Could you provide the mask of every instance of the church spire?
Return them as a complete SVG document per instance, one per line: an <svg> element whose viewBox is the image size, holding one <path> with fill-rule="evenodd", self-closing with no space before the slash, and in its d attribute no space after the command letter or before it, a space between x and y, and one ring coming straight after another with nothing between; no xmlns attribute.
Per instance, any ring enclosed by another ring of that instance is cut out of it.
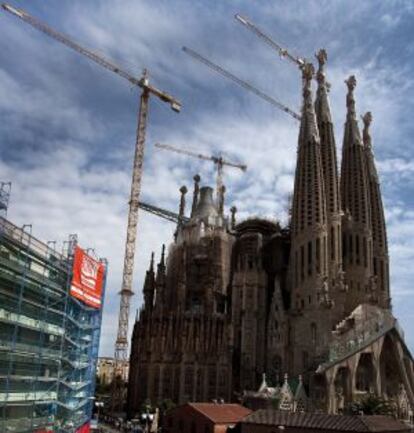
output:
<svg viewBox="0 0 414 433"><path fill-rule="evenodd" d="M151 311L153 307L154 299L155 285L154 262L154 253L152 251L150 264L149 268L146 273L143 290L145 311Z"/></svg>
<svg viewBox="0 0 414 433"><path fill-rule="evenodd" d="M343 222L343 258L348 288L346 307L345 313L348 313L359 304L368 301L367 293L372 281L372 234L369 195L369 185L365 153L356 117L354 91L356 84L355 76L350 76L346 82L348 89L346 101L347 105L347 115L344 133L343 150L341 172L341 189L342 207L345 213L345 218Z"/></svg>
<svg viewBox="0 0 414 433"><path fill-rule="evenodd" d="M291 281L293 285L293 301L298 309L315 308L316 302L312 302L312 298L316 298L316 292L327 274L326 251L326 204L319 134L312 98L311 83L314 72L313 64L306 64L303 70L303 104L298 146L297 166L296 168L292 215L292 231L291 268Z"/></svg>
<svg viewBox="0 0 414 433"><path fill-rule="evenodd" d="M327 59L327 53L325 49L320 49L316 55L319 66L317 74L318 87L315 104L315 108L317 119L320 138L320 143L322 164L326 198L328 229L328 255L330 275L329 274L330 285L334 285L334 281L342 270L342 251L341 216L339 186L335 137L333 124L329 105L328 94L330 86L326 80L325 66Z"/></svg>
<svg viewBox="0 0 414 433"><path fill-rule="evenodd" d="M158 311L162 309L166 299L167 294L165 293L166 287L166 277L165 254L165 244L163 244L162 247L161 257L160 261L157 266L157 271L155 280L156 294L156 310Z"/></svg>
<svg viewBox="0 0 414 433"><path fill-rule="evenodd" d="M371 208L371 217L373 244L373 261L374 287L378 290L375 297L379 300L381 307L388 308L390 303L389 284L389 263L387 239L385 220L379 180L378 174L376 169L374 156L372 146L371 136L369 130L372 120L372 114L368 111L362 118L364 124L363 135L369 183L369 196Z"/></svg>

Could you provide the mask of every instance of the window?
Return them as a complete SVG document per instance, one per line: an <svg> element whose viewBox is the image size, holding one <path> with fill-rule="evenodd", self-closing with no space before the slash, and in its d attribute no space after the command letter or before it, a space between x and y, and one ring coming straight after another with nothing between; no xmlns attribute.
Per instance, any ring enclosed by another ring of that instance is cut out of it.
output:
<svg viewBox="0 0 414 433"><path fill-rule="evenodd" d="M308 258L308 275L312 275L312 241L308 242L308 252L307 250Z"/></svg>
<svg viewBox="0 0 414 433"><path fill-rule="evenodd" d="M317 340L317 327L315 323L311 323L311 338L312 344L316 344Z"/></svg>

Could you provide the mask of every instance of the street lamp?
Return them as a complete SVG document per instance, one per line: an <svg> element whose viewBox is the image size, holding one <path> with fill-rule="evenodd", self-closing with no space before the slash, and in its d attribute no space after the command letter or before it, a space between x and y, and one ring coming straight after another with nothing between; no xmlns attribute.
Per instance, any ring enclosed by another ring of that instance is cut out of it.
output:
<svg viewBox="0 0 414 433"><path fill-rule="evenodd" d="M150 429L150 426L154 418L154 415L150 413L149 414L148 406L147 409L146 413L142 413L141 415L141 419L145 422L145 432L148 433L149 433Z"/></svg>
<svg viewBox="0 0 414 433"><path fill-rule="evenodd" d="M99 426L100 410L103 406L104 408L104 402L99 401L95 401L95 405L97 408L97 423Z"/></svg>

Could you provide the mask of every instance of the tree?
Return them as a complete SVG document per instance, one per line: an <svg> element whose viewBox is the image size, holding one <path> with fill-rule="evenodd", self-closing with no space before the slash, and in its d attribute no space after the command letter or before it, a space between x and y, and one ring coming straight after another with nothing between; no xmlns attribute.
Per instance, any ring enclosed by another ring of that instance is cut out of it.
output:
<svg viewBox="0 0 414 433"><path fill-rule="evenodd" d="M396 411L392 401L384 399L385 398L377 396L374 394L369 394L359 400L350 403L347 408L347 412L353 415L360 415L361 413L365 415L381 415L394 416L396 413Z"/></svg>

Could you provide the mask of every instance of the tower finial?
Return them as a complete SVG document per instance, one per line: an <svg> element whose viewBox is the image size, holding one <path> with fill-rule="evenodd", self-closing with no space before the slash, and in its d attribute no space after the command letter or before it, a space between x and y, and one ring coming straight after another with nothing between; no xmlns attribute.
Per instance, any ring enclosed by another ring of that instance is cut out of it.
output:
<svg viewBox="0 0 414 433"><path fill-rule="evenodd" d="M196 207L197 207L199 194L199 183L201 179L199 175L197 174L193 177L194 181L194 185L193 200L191 213L191 217L194 215Z"/></svg>
<svg viewBox="0 0 414 433"><path fill-rule="evenodd" d="M237 210L236 206L232 206L230 210L231 214L231 229L235 229L236 224L236 220L235 216L237 212Z"/></svg>
<svg viewBox="0 0 414 433"><path fill-rule="evenodd" d="M371 138L369 130L371 124L373 119L372 113L370 112L366 112L361 118L363 122L364 126L363 133L363 141L364 145L371 148L372 144L371 143Z"/></svg>
<svg viewBox="0 0 414 433"><path fill-rule="evenodd" d="M347 111L347 115L356 118L355 103L354 93L353 93L357 83L356 79L354 75L351 75L345 82L348 88L347 99L346 98Z"/></svg>
<svg viewBox="0 0 414 433"><path fill-rule="evenodd" d="M325 72L324 67L326 63L327 59L327 54L326 50L322 48L315 55L318 61L319 66L317 74L317 80L319 84L325 83Z"/></svg>
<svg viewBox="0 0 414 433"><path fill-rule="evenodd" d="M184 215L185 209L185 195L187 192L188 191L186 186L184 184L179 190L181 194L179 210L179 216L181 219Z"/></svg>
<svg viewBox="0 0 414 433"><path fill-rule="evenodd" d="M154 269L154 252L151 253L150 269L152 272Z"/></svg>
<svg viewBox="0 0 414 433"><path fill-rule="evenodd" d="M305 99L310 96L311 96L311 82L314 75L315 71L314 67L312 63L305 63L305 64L302 69L303 89L303 94L305 98Z"/></svg>
<svg viewBox="0 0 414 433"><path fill-rule="evenodd" d="M165 244L162 245L162 250L160 264L163 265L165 264Z"/></svg>

